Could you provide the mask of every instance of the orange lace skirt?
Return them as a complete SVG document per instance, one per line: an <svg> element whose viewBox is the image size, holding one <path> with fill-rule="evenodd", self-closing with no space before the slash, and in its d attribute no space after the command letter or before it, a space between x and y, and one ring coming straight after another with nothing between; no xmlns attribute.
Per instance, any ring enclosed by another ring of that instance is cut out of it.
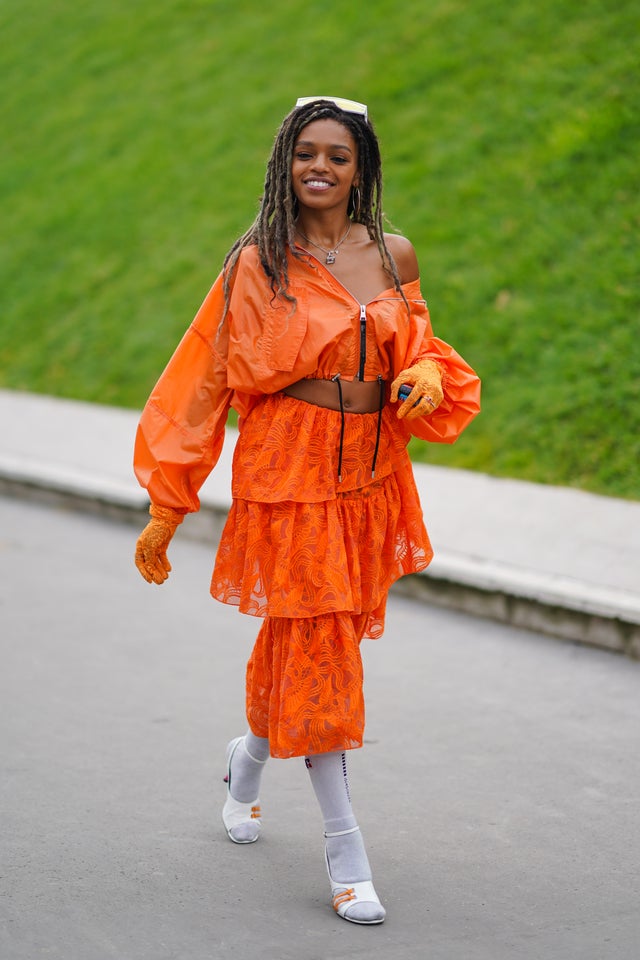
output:
<svg viewBox="0 0 640 960"><path fill-rule="evenodd" d="M219 544L211 586L212 595L220 601L238 605L242 612L266 618L247 668L247 715L254 734L269 738L272 756L287 757L361 746L364 720L360 639L382 635L388 589L400 576L424 569L433 557L404 440L393 428L394 413L385 406L374 479L371 474L377 431L377 414L345 414L341 483L338 479L341 413L278 394L265 397L242 423L234 457L232 506Z"/></svg>
<svg viewBox="0 0 640 960"><path fill-rule="evenodd" d="M247 667L246 681L246 712L250 728L255 735L269 739L271 756L284 758L362 747L364 727L363 671L359 645L367 615L331 614L322 616L296 619L266 618L259 633Z"/></svg>

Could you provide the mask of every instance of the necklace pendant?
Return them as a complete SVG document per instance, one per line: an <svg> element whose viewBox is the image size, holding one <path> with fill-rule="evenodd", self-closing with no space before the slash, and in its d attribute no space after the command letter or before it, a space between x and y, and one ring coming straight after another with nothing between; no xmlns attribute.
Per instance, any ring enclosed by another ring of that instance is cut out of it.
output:
<svg viewBox="0 0 640 960"><path fill-rule="evenodd" d="M327 254L325 262L328 265L335 263L337 252L337 250L329 250Z"/></svg>

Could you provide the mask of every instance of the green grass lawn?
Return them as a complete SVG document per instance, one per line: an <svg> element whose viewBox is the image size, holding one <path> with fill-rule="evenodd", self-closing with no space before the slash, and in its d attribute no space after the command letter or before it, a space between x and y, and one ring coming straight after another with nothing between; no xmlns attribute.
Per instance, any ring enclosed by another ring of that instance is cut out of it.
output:
<svg viewBox="0 0 640 960"><path fill-rule="evenodd" d="M279 122L299 95L334 93L367 101L381 140L385 162L385 210L391 222L415 243L436 333L456 346L484 378L483 412L453 448L414 443L414 459L637 499L640 491L640 286L638 276L640 81L637 67L640 11L636 0L476 0L424 0L314 3L183 0L93 2L6 0L0 7L0 63L3 79L0 187L2 199L0 385L139 408L213 280L226 250L255 214L269 148Z"/></svg>

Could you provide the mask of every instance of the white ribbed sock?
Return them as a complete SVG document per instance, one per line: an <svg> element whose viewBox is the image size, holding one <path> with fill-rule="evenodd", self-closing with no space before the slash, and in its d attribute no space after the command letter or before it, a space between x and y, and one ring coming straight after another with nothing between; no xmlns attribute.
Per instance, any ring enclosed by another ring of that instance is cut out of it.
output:
<svg viewBox="0 0 640 960"><path fill-rule="evenodd" d="M336 883L352 883L371 880L371 871L362 836L352 809L348 783L345 753L325 753L305 758L312 785L320 806L324 822L327 854L331 876ZM343 831L351 831L341 836L329 836Z"/></svg>
<svg viewBox="0 0 640 960"><path fill-rule="evenodd" d="M233 798L241 802L249 803L258 798L261 779L265 764L269 756L269 742L267 738L258 738L249 730L233 754L231 765L231 772L230 791Z"/></svg>

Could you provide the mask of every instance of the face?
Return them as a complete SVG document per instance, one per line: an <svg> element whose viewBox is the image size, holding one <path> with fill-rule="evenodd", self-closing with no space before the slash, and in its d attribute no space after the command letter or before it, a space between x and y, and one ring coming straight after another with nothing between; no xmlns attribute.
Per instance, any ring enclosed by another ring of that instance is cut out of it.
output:
<svg viewBox="0 0 640 960"><path fill-rule="evenodd" d="M358 147L350 131L338 121L331 119L315 120L302 129L295 145L291 170L293 189L300 205L318 210L327 210L348 205L352 186L358 185Z"/></svg>

